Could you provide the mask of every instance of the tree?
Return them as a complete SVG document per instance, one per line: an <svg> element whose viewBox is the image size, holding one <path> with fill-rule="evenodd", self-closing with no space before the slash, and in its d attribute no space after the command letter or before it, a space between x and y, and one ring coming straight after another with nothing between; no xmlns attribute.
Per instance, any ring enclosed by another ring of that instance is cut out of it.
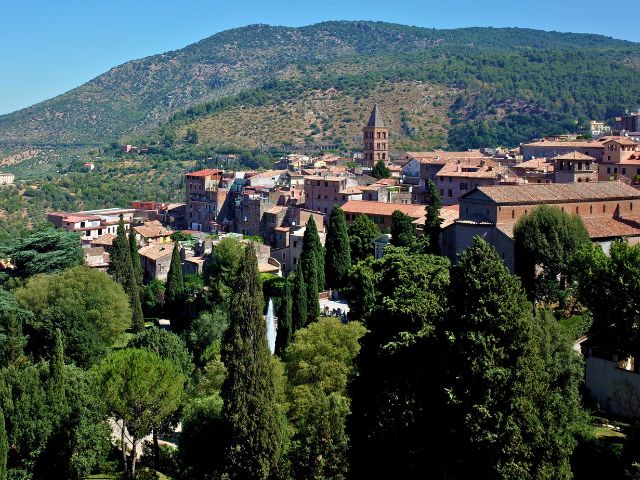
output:
<svg viewBox="0 0 640 480"><path fill-rule="evenodd" d="M198 138L199 138L197 130L193 128L188 128L185 137L185 142L187 143L194 144L194 145L198 143Z"/></svg>
<svg viewBox="0 0 640 480"><path fill-rule="evenodd" d="M54 403L61 405L65 405L65 385L64 370L65 372L64 355L63 338L60 328L56 328L54 332L54 347L52 356L49 363L50 376L49 380L51 385L50 394L55 398Z"/></svg>
<svg viewBox="0 0 640 480"><path fill-rule="evenodd" d="M231 287L236 277L241 257L242 258L244 246L236 237L225 237L213 247L212 253L210 259L204 264L204 273L205 283L209 288L209 298L211 303L220 307L223 311L228 311L229 307L229 303L232 293Z"/></svg>
<svg viewBox="0 0 640 480"><path fill-rule="evenodd" d="M390 231L392 245L399 247L413 248L416 244L417 240L416 233L416 229L413 223L413 219L407 215L398 210L397 210L392 213L392 223Z"/></svg>
<svg viewBox="0 0 640 480"><path fill-rule="evenodd" d="M307 323L316 320L320 314L320 310L318 298L318 293L324 286L324 256L322 247L314 219L310 217L303 236L303 243L300 257L298 261L301 265L302 269L302 273L306 283L307 311Z"/></svg>
<svg viewBox="0 0 640 480"><path fill-rule="evenodd" d="M515 271L521 278L530 300L542 301L547 303L564 302L569 272L568 266L570 258L581 246L590 244L589 236L579 216L566 214L556 207L541 205L533 210L530 214L526 214L519 220L514 228L514 239Z"/></svg>
<svg viewBox="0 0 640 480"><path fill-rule="evenodd" d="M373 307L375 300L375 294L373 272L371 263L372 257L369 257L369 261L363 261L359 262L350 269L348 280L348 287L346 290L346 296L349 301L349 318L357 320L365 320Z"/></svg>
<svg viewBox="0 0 640 480"><path fill-rule="evenodd" d="M209 359L209 350L216 342L220 343L229 324L229 318L227 313L219 309L214 309L211 311L204 311L195 319L190 324L187 330L183 332L182 337L193 356L197 365L203 367Z"/></svg>
<svg viewBox="0 0 640 480"><path fill-rule="evenodd" d="M290 408L289 416L296 432L293 438L292 463L296 478L345 478L348 466L347 461L348 438L346 434L346 418L350 409L350 402L346 389L348 380L354 372L353 361L360 349L359 340L366 330L358 321L343 325L338 318L324 318L296 332L294 340L287 349L286 362L286 371L289 382L288 393Z"/></svg>
<svg viewBox="0 0 640 480"><path fill-rule="evenodd" d="M165 287L165 311L170 312L170 316L175 320L179 316L180 308L184 300L184 283L182 267L180 258L178 241L174 243L170 266ZM181 330L179 327L177 331Z"/></svg>
<svg viewBox="0 0 640 480"><path fill-rule="evenodd" d="M302 269L302 263L298 261L291 280L293 284L292 289L292 334L299 329L304 327L307 323L308 318L307 311L307 284L305 281Z"/></svg>
<svg viewBox="0 0 640 480"><path fill-rule="evenodd" d="M282 358L286 349L290 342L292 335L293 313L292 296L291 277L286 279L285 280L285 290L278 316L278 327L276 341L276 353Z"/></svg>
<svg viewBox="0 0 640 480"><path fill-rule="evenodd" d="M377 179L390 178L391 176L391 172L383 160L379 160L374 166L371 171L371 175Z"/></svg>
<svg viewBox="0 0 640 480"><path fill-rule="evenodd" d="M7 468L8 450L9 448L7 434L5 423L5 418L2 409L0 409L0 480L7 480Z"/></svg>
<svg viewBox="0 0 640 480"><path fill-rule="evenodd" d="M608 257L599 245L586 245L576 252L570 262L570 270L577 283L577 295L580 302L589 308L593 316L593 322L590 333L597 336L599 346L614 352L620 351L637 355L640 338L640 327L637 316L640 306L640 246L630 246L626 241L612 243ZM620 301L611 301L612 298L625 299Z"/></svg>
<svg viewBox="0 0 640 480"><path fill-rule="evenodd" d="M108 275L87 267L77 266L55 275L39 275L31 278L24 287L16 290L15 295L20 306L31 311L33 315L30 325L30 333L28 346L37 356L48 357L56 327L60 328L66 343L66 359L70 362L85 367L94 363L102 357L121 337L131 321L131 312L128 299L121 286L114 282Z"/></svg>
<svg viewBox="0 0 640 480"><path fill-rule="evenodd" d="M440 211L442 207L442 201L438 190L433 181L429 179L427 182L426 191L426 201L427 205L426 209L425 232L425 238L427 241L427 245L425 249L425 253L440 254L440 249L439 245L441 229L442 219L440 215Z"/></svg>
<svg viewBox="0 0 640 480"><path fill-rule="evenodd" d="M47 228L32 232L21 238L7 248L6 255L11 258L15 268L11 275L23 278L30 277L42 273L50 274L59 272L67 268L82 264L83 258L80 239L77 234L51 228Z"/></svg>
<svg viewBox="0 0 640 480"><path fill-rule="evenodd" d="M131 229L128 237L129 241L130 253L131 258L134 277L138 286L138 288L142 288L143 282L143 271L140 258L138 245L134 229Z"/></svg>
<svg viewBox="0 0 640 480"><path fill-rule="evenodd" d="M472 470L481 478L571 478L569 459L574 443L571 438L578 402L579 370L568 350L570 346L567 340L558 340L559 331L547 317L536 318L517 277L511 275L493 248L476 236L472 246L461 255L458 264L452 269L450 291L450 309L446 326L449 340L446 389L449 398L451 442L461 447L448 462L449 470L454 477Z"/></svg>
<svg viewBox="0 0 640 480"><path fill-rule="evenodd" d="M336 205L331 212L325 247L326 253L324 265L325 265L325 274L326 284L333 288L340 288L346 284L348 274L351 263L350 245L344 213L340 207Z"/></svg>
<svg viewBox="0 0 640 480"><path fill-rule="evenodd" d="M183 396L185 377L178 367L169 360L160 358L157 354L145 349L124 349L112 352L94 368L97 389L106 404L110 414L120 422L123 467L125 472L135 479L136 475L137 449L140 439L149 434L180 406ZM131 457L128 463L126 456L125 428L129 433L131 440Z"/></svg>
<svg viewBox="0 0 640 480"><path fill-rule="evenodd" d="M373 257L375 249L373 241L381 233L379 229L368 215L358 215L348 229L349 240L350 244L351 258L354 264L369 257Z"/></svg>
<svg viewBox="0 0 640 480"><path fill-rule="evenodd" d="M31 312L25 309L21 308L16 299L12 294L4 290L0 289L0 366L17 365L22 364L26 362L25 352L26 338L24 333L24 329L26 325L32 322L33 316Z"/></svg>
<svg viewBox="0 0 640 480"><path fill-rule="evenodd" d="M144 316L142 310L139 289L135 279L133 270L132 269L129 279L128 291L132 314L132 319L131 324L133 333L137 333L143 331L145 327Z"/></svg>
<svg viewBox="0 0 640 480"><path fill-rule="evenodd" d="M135 275L133 272L133 266L131 256L131 250L127 238L123 217L121 214L117 229L117 234L113 241L110 257L110 262L109 271L115 281L119 283L129 293L130 278L132 275L135 280Z"/></svg>
<svg viewBox="0 0 640 480"><path fill-rule="evenodd" d="M443 350L437 330L446 312L449 277L449 263L447 259L430 255L411 254L405 249L389 247L384 257L371 263L370 267L375 294L368 313L363 320L369 331L361 339L361 349L356 360L358 375L353 378L349 386L352 402L352 412L348 424L350 442L351 477L356 478L421 478L425 472L432 472L435 478L444 478L439 472L439 463L445 446L446 414L441 407L445 402L445 392L442 385ZM393 463L388 462L388 458L395 458Z"/></svg>
<svg viewBox="0 0 640 480"><path fill-rule="evenodd" d="M227 369L227 376L222 388L221 395L224 401L223 418L228 429L226 455L227 461L227 472L231 477L242 478L267 479L278 463L282 435L275 395L274 372L266 337L266 327L263 315L263 295L255 251L251 248L246 248L240 263L239 273L233 289L233 296L230 306L230 325L225 334L222 353L222 360Z"/></svg>

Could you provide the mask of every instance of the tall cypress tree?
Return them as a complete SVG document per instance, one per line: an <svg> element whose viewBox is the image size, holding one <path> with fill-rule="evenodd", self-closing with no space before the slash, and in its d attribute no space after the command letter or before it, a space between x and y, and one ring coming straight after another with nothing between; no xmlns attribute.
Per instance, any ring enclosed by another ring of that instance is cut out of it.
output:
<svg viewBox="0 0 640 480"><path fill-rule="evenodd" d="M113 241L112 250L110 257L110 266L109 270L115 281L121 284L125 291L128 291L132 265L130 249L126 234L123 217L121 214L118 225L116 237Z"/></svg>
<svg viewBox="0 0 640 480"><path fill-rule="evenodd" d="M350 243L344 213L342 209L336 205L331 212L328 230L326 239L325 274L326 284L332 288L339 288L345 285L351 265Z"/></svg>
<svg viewBox="0 0 640 480"><path fill-rule="evenodd" d="M5 423L5 419L4 414L2 409L0 409L0 480L7 480L7 471L8 449L8 440L6 428Z"/></svg>
<svg viewBox="0 0 640 480"><path fill-rule="evenodd" d="M133 270L130 273L128 290L129 294L129 299L132 312L132 329L133 333L138 333L144 330L145 327L144 322L144 317L141 304L139 288L135 278Z"/></svg>
<svg viewBox="0 0 640 480"><path fill-rule="evenodd" d="M227 462L226 470L231 478L248 479L267 479L273 472L279 456L281 441L281 429L278 417L273 365L266 337L266 327L263 315L264 300L255 251L249 247L245 251L241 260L238 277L235 283L230 309L230 325L224 336L222 352L222 360L228 371L221 393L224 403L222 415L228 429L226 454Z"/></svg>
<svg viewBox="0 0 640 480"><path fill-rule="evenodd" d="M134 229L132 228L129 233L129 245L130 253L134 275L134 277L139 288L142 287L143 281L143 272L139 252L138 245Z"/></svg>
<svg viewBox="0 0 640 480"><path fill-rule="evenodd" d="M429 242L424 252L439 255L440 253L440 248L439 244L442 220L440 213L442 206L442 201L438 189L432 180L427 180L427 186L426 199L427 205L426 209L425 232L425 236Z"/></svg>
<svg viewBox="0 0 640 480"><path fill-rule="evenodd" d="M292 281L292 334L299 329L304 327L307 323L307 285L304 279L304 274L302 270L302 262L298 260L293 276Z"/></svg>
<svg viewBox="0 0 640 480"><path fill-rule="evenodd" d="M286 348L290 342L292 334L292 290L291 283L292 277L285 279L285 290L279 313L277 334L276 341L276 353L281 357L282 357Z"/></svg>
<svg viewBox="0 0 640 480"><path fill-rule="evenodd" d="M318 296L319 291L324 287L324 256L316 225L312 216L307 223L303 239L303 244L299 262L301 263L303 276L306 282L307 306L307 323L314 321L319 317L320 311Z"/></svg>
<svg viewBox="0 0 640 480"><path fill-rule="evenodd" d="M166 310L173 319L177 317L183 300L184 292L184 283L182 267L180 260L179 249L179 243L176 241L173 249L172 256L165 289L165 306Z"/></svg>

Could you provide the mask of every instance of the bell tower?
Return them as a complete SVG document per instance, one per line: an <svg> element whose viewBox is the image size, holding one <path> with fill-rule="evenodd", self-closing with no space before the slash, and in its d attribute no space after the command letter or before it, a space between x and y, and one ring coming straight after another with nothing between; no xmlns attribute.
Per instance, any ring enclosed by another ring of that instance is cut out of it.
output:
<svg viewBox="0 0 640 480"><path fill-rule="evenodd" d="M383 160L387 165L389 161L389 132L383 121L380 111L377 104L375 104L371 113L368 123L363 129L363 139L364 147L362 165L371 169L379 160Z"/></svg>

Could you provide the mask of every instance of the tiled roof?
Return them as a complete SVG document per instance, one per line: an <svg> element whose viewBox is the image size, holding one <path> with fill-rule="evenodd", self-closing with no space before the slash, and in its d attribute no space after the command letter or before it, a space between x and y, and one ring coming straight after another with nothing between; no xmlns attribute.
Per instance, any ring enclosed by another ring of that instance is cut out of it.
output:
<svg viewBox="0 0 640 480"><path fill-rule="evenodd" d="M116 236L112 234L105 234L91 241L91 245L111 246Z"/></svg>
<svg viewBox="0 0 640 480"><path fill-rule="evenodd" d="M331 181L338 182L346 179L348 177L342 176L343 177L337 176L326 176L312 175L308 175L310 176L305 176L305 180L312 180Z"/></svg>
<svg viewBox="0 0 640 480"><path fill-rule="evenodd" d="M572 152L564 153L550 159L554 161L561 160L574 160L591 161L595 161L595 158L577 151Z"/></svg>
<svg viewBox="0 0 640 480"><path fill-rule="evenodd" d="M219 175L223 173L223 170L215 169L205 169L199 171L188 173L187 176L204 177L212 175Z"/></svg>
<svg viewBox="0 0 640 480"><path fill-rule="evenodd" d="M287 210L287 207L283 206L274 206L265 210L264 213L276 214L276 215L282 212Z"/></svg>
<svg viewBox="0 0 640 480"><path fill-rule="evenodd" d="M482 164L470 165L454 163L447 163L437 172L436 176L466 177L464 178L497 178L500 176L506 176L511 173L508 168L492 165Z"/></svg>
<svg viewBox="0 0 640 480"><path fill-rule="evenodd" d="M450 160L474 158L485 159L490 158L478 150L469 150L467 151L441 151L419 152L407 152L408 159L416 159L420 161L437 160L446 161Z"/></svg>
<svg viewBox="0 0 640 480"><path fill-rule="evenodd" d="M617 143L621 145L634 146L638 145L638 143L632 139L628 137L608 137L608 139L603 142L605 144L613 142Z"/></svg>
<svg viewBox="0 0 640 480"><path fill-rule="evenodd" d="M521 162L511 167L517 170L521 169L528 170L537 170L542 171L553 172L555 165L552 161L542 158L535 158L530 160Z"/></svg>
<svg viewBox="0 0 640 480"><path fill-rule="evenodd" d="M174 245L173 243L165 243L161 244L153 244L143 247L139 249L139 253L141 257L145 257L151 260L155 261L161 258L171 255L173 251Z"/></svg>
<svg viewBox="0 0 640 480"><path fill-rule="evenodd" d="M459 217L459 204L454 204L456 205L445 206L441 208L440 212L440 216L443 221L441 225L442 229L443 228L447 227L455 222Z"/></svg>
<svg viewBox="0 0 640 480"><path fill-rule="evenodd" d="M167 236L171 235L173 231L166 228L158 221L149 221L151 222L146 222L141 226L137 226L133 229L144 238L153 238Z"/></svg>
<svg viewBox="0 0 640 480"><path fill-rule="evenodd" d="M579 148L593 148L604 149L604 144L600 141L589 141L585 140L581 141L562 141L542 140L540 141L527 143L522 145L522 147L533 147L538 146L542 147L546 147Z"/></svg>
<svg viewBox="0 0 640 480"><path fill-rule="evenodd" d="M599 239L635 236L640 236L640 218L626 219L621 219L602 217L587 217L581 216L582 221L589 235L592 240ZM515 223L502 223L495 226L510 238L514 237L514 231Z"/></svg>
<svg viewBox="0 0 640 480"><path fill-rule="evenodd" d="M340 194L354 195L352 194L361 194L363 193L362 186L361 188L353 187L349 187L347 188L338 192Z"/></svg>
<svg viewBox="0 0 640 480"><path fill-rule="evenodd" d="M68 214L70 215L68 215L63 217L63 221L75 223L85 221L98 221L102 220L102 217L95 215Z"/></svg>
<svg viewBox="0 0 640 480"><path fill-rule="evenodd" d="M525 184L521 185L481 186L476 189L496 203L501 204L536 204L606 200L627 199L640 199L640 191L621 182L606 181L602 182L563 183L547 184ZM462 198L474 195L475 190L465 194Z"/></svg>
<svg viewBox="0 0 640 480"><path fill-rule="evenodd" d="M358 214L367 214L374 215L391 216L394 211L398 210L413 218L419 218L425 215L425 205L407 204L399 204L378 202L370 201L350 200L341 207L345 213Z"/></svg>

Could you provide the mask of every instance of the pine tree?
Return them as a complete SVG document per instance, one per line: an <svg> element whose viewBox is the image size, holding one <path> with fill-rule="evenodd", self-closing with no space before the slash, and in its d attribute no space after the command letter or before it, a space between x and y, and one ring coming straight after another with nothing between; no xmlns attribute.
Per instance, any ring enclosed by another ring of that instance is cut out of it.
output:
<svg viewBox="0 0 640 480"><path fill-rule="evenodd" d="M64 357L63 336L60 329L56 327L54 335L54 349L49 363L52 404L60 406L65 403L65 387L64 370L65 366Z"/></svg>
<svg viewBox="0 0 640 480"><path fill-rule="evenodd" d="M302 263L298 261L292 280L292 334L307 324L307 285L304 280L304 275L302 269Z"/></svg>
<svg viewBox="0 0 640 480"><path fill-rule="evenodd" d="M132 228L129 233L129 243L130 253L134 275L134 277L139 288L142 287L143 281L143 272L139 252L137 240L135 234L135 232Z"/></svg>
<svg viewBox="0 0 640 480"><path fill-rule="evenodd" d="M165 306L171 317L176 318L178 315L183 300L184 290L184 284L182 266L180 261L179 248L178 242L175 242L165 288Z"/></svg>
<svg viewBox="0 0 640 480"><path fill-rule="evenodd" d="M291 281L292 277L285 279L285 291L283 296L279 313L277 334L276 341L276 353L281 357L282 357L286 348L290 342L292 334L292 292Z"/></svg>
<svg viewBox="0 0 640 480"><path fill-rule="evenodd" d="M8 449L8 440L5 422L4 414L2 409L0 409L0 480L7 480L7 471Z"/></svg>
<svg viewBox="0 0 640 480"><path fill-rule="evenodd" d="M307 323L314 321L320 316L320 310L318 296L319 291L324 287L324 255L317 228L312 216L307 223L303 239L302 249L299 261L302 265L302 271L307 287Z"/></svg>
<svg viewBox="0 0 640 480"><path fill-rule="evenodd" d="M432 180L427 180L427 186L426 199L427 205L426 210L425 231L425 236L428 243L424 253L429 253L439 255L440 253L440 249L439 244L442 220L440 213L442 203L440 195L436 186Z"/></svg>
<svg viewBox="0 0 640 480"><path fill-rule="evenodd" d="M241 261L230 307L230 325L223 340L222 359L227 369L227 376L220 393L224 401L223 417L228 429L226 456L228 462L226 469L231 478L266 479L273 473L279 456L281 441L281 428L279 423L273 365L266 338L266 327L263 315L264 300L255 251L251 248L246 248Z"/></svg>
<svg viewBox="0 0 640 480"><path fill-rule="evenodd" d="M326 241L325 272L326 284L332 288L339 288L345 285L351 264L351 259L350 246L344 212L338 205L333 207L330 218Z"/></svg>

